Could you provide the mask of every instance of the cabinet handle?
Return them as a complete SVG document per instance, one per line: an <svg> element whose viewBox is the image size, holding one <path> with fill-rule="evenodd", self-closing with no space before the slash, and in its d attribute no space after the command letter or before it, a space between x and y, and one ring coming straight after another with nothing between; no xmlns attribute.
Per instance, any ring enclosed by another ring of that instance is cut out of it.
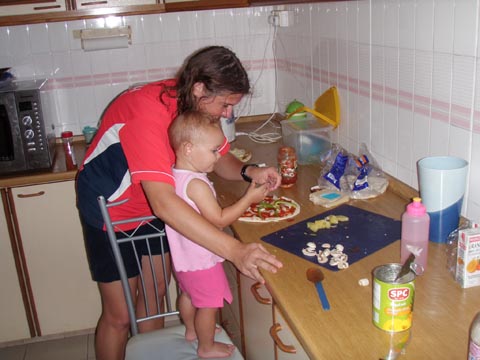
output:
<svg viewBox="0 0 480 360"><path fill-rule="evenodd" d="M257 282L251 286L251 291L255 299L260 303L265 305L269 305L272 304L272 300L268 298L263 297L258 293L258 289L263 285L259 282Z"/></svg>
<svg viewBox="0 0 480 360"><path fill-rule="evenodd" d="M42 196L45 194L45 191L38 191L40 192L29 194L18 194L17 197L20 198L26 198Z"/></svg>
<svg viewBox="0 0 480 360"><path fill-rule="evenodd" d="M61 8L61 6L59 5L53 5L49 6L37 6L32 9L36 10L45 10Z"/></svg>
<svg viewBox="0 0 480 360"><path fill-rule="evenodd" d="M108 4L108 1L91 1L89 2L83 2L79 5L81 6L85 6L100 5L104 5Z"/></svg>
<svg viewBox="0 0 480 360"><path fill-rule="evenodd" d="M278 332L282 330L282 326L278 323L274 323L270 328L270 334L275 343L278 347L281 350L286 353L296 354L296 348L292 345L285 345L281 340L278 335Z"/></svg>

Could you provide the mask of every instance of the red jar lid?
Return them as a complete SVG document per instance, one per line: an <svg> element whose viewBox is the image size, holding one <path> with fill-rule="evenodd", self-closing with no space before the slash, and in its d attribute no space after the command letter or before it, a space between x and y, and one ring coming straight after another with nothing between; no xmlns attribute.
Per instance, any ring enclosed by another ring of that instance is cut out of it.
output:
<svg viewBox="0 0 480 360"><path fill-rule="evenodd" d="M73 132L71 131L65 131L61 133L61 137L63 138L66 138L73 137Z"/></svg>

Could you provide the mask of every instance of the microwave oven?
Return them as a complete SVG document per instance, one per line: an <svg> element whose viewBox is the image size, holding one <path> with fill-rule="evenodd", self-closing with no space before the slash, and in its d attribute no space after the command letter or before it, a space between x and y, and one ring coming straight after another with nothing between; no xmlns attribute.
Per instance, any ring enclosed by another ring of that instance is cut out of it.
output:
<svg viewBox="0 0 480 360"><path fill-rule="evenodd" d="M52 167L55 153L55 137L53 121L44 117L45 109L49 106L48 102L49 94L45 89L47 80L13 81L0 88L0 175L36 170L48 169Z"/></svg>

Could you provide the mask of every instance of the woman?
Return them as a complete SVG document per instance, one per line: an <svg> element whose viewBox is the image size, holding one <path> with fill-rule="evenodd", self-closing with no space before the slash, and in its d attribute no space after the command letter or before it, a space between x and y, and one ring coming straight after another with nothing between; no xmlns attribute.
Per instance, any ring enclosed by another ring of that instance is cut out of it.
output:
<svg viewBox="0 0 480 360"><path fill-rule="evenodd" d="M234 53L222 46L212 46L199 50L190 56L179 71L176 78L149 84L129 90L119 95L105 110L100 127L86 155L77 179L78 206L83 227L92 278L98 283L102 302L102 313L97 326L95 347L97 360L123 359L129 330L129 319L119 278L110 249L97 201L99 195L105 196L108 201L129 200L111 215L113 220L153 214L186 237L216 254L232 262L242 273L259 281L264 282L257 267L274 272L282 264L259 244L243 244L212 225L191 208L186 202L176 195L172 170L175 158L168 139L168 127L176 116L190 110L199 110L217 118L231 116L232 109L250 89L247 73ZM231 180L251 179L260 184L266 183L270 191L276 189L280 183L280 177L274 168L244 167L242 163L228 152L229 145L225 140L221 158L213 170L221 177ZM132 291L137 287L137 274L130 268L129 274ZM137 305L139 313L144 313L143 302L139 298ZM160 322L153 327L162 327L164 323ZM135 254L123 254L134 259ZM159 273L159 281L163 283L163 276ZM139 331L151 330L143 327Z"/></svg>

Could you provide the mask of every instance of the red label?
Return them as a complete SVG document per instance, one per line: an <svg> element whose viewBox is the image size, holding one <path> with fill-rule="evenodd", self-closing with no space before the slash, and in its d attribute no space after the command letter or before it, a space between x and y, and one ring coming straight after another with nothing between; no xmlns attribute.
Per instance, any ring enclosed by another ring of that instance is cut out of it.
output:
<svg viewBox="0 0 480 360"><path fill-rule="evenodd" d="M410 289L408 288L393 288L388 291L388 298L393 301L400 301L408 299L410 295Z"/></svg>

